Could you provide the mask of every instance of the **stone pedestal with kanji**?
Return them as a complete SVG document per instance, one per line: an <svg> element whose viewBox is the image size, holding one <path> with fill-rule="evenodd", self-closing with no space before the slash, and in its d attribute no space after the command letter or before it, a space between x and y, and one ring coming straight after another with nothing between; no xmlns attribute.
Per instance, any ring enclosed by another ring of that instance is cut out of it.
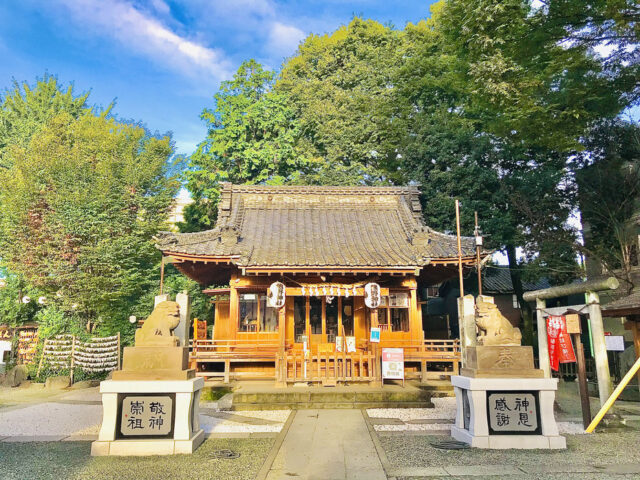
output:
<svg viewBox="0 0 640 480"><path fill-rule="evenodd" d="M474 378L463 376L452 376L452 383L455 390L457 405L456 421L450 432L453 438L478 448L499 449L566 449L566 439L559 435L553 408L558 379L544 378Z"/></svg>
<svg viewBox="0 0 640 480"><path fill-rule="evenodd" d="M193 453L204 440L204 432L199 425L199 401L204 382L204 378L194 378L187 380L146 380L142 381L124 380L110 380L102 382L100 388L103 406L103 419L98 439L92 443L91 454L95 456L111 455L120 456L185 454Z"/></svg>
<svg viewBox="0 0 640 480"><path fill-rule="evenodd" d="M464 347L461 375L452 377L457 403L456 421L450 432L453 438L478 448L501 449L566 449L566 439L559 435L553 409L558 379L544 378L543 370L535 369L532 346L520 346L521 332L502 315L491 297L479 297L476 303L475 324L480 333L477 338L477 345Z"/></svg>
<svg viewBox="0 0 640 480"><path fill-rule="evenodd" d="M204 432L199 425L199 401L204 382L204 378L195 378L195 371L188 368L188 348L172 333L180 323L181 313L179 304L162 299L135 335L135 346L124 348L123 370L115 371L111 380L101 382L100 388L103 406L103 419L98 440L92 443L91 454L95 456L114 455L124 456L133 455L154 455L191 454L204 440Z"/></svg>

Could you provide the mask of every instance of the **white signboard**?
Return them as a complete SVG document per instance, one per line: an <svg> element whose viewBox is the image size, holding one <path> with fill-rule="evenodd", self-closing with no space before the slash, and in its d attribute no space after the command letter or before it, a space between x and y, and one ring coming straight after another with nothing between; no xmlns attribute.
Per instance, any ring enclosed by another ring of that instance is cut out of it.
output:
<svg viewBox="0 0 640 480"><path fill-rule="evenodd" d="M493 433L535 433L538 429L538 420L536 400L534 394L522 392L493 392L487 395L490 428Z"/></svg>
<svg viewBox="0 0 640 480"><path fill-rule="evenodd" d="M157 436L168 435L172 430L172 414L173 402L171 397L158 395L159 396L126 396L122 402L122 406L120 431L123 436Z"/></svg>
<svg viewBox="0 0 640 480"><path fill-rule="evenodd" d="M613 335L611 336L605 336L605 341L606 349L610 351L625 351L624 342L624 336L619 336Z"/></svg>
<svg viewBox="0 0 640 480"><path fill-rule="evenodd" d="M345 339L346 347L346 351L347 353L352 352L356 352L356 341L355 336L346 336Z"/></svg>
<svg viewBox="0 0 640 480"><path fill-rule="evenodd" d="M402 348L382 348L382 379L397 379L404 380L404 352Z"/></svg>
<svg viewBox="0 0 640 480"><path fill-rule="evenodd" d="M371 328L370 337L370 342L375 343L379 343L380 341L380 328L378 327L373 327Z"/></svg>

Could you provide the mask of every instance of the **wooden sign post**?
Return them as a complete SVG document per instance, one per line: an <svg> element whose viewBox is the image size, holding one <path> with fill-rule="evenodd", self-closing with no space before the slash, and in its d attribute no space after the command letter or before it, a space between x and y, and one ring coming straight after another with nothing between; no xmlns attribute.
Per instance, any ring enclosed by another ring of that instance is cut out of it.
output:
<svg viewBox="0 0 640 480"><path fill-rule="evenodd" d="M586 374L586 365L583 345L581 339L580 317L576 314L569 314L565 316L566 320L567 332L573 337L575 345L579 386L583 421L583 425L585 429L589 426L591 419L590 403L589 399Z"/></svg>

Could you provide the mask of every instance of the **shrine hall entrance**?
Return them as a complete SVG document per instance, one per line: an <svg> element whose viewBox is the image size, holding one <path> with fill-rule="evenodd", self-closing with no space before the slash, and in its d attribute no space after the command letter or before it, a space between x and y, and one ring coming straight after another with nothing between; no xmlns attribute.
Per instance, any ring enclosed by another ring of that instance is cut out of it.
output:
<svg viewBox="0 0 640 480"><path fill-rule="evenodd" d="M292 319L288 314L287 323L293 320L293 329L287 328L287 344L293 345L295 349L304 349L304 343L307 342L307 348L313 352L328 353L338 351L348 342L350 347L355 348L361 345L368 337L370 321L362 297L337 297L296 296L288 298L292 312ZM358 328L356 328L356 316L358 321ZM360 309L356 314L356 308Z"/></svg>

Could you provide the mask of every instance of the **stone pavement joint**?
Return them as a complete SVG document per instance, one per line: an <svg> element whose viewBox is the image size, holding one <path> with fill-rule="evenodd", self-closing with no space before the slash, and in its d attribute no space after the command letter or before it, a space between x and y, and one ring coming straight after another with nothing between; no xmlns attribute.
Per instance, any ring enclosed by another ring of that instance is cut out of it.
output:
<svg viewBox="0 0 640 480"><path fill-rule="evenodd" d="M610 474L620 475L625 474L640 474L640 464L634 463L628 464L621 464L599 465L595 466L599 472Z"/></svg>
<svg viewBox="0 0 640 480"><path fill-rule="evenodd" d="M449 476L448 472L442 467L403 467L399 468L393 468L388 472L389 476L396 477L418 477L441 476Z"/></svg>
<svg viewBox="0 0 640 480"><path fill-rule="evenodd" d="M522 475L523 471L515 466L509 465L469 465L467 466L448 466L444 468L450 475L459 476L489 476L493 475L497 476L512 475Z"/></svg>
<svg viewBox="0 0 640 480"><path fill-rule="evenodd" d="M43 435L37 436L11 436L3 439L2 442L8 442L12 443L17 442L55 442L63 440L68 435Z"/></svg>
<svg viewBox="0 0 640 480"><path fill-rule="evenodd" d="M543 474L566 473L595 473L601 471L601 470L592 465L582 464L538 464L534 465L525 465L520 467L525 473L534 474Z"/></svg>

